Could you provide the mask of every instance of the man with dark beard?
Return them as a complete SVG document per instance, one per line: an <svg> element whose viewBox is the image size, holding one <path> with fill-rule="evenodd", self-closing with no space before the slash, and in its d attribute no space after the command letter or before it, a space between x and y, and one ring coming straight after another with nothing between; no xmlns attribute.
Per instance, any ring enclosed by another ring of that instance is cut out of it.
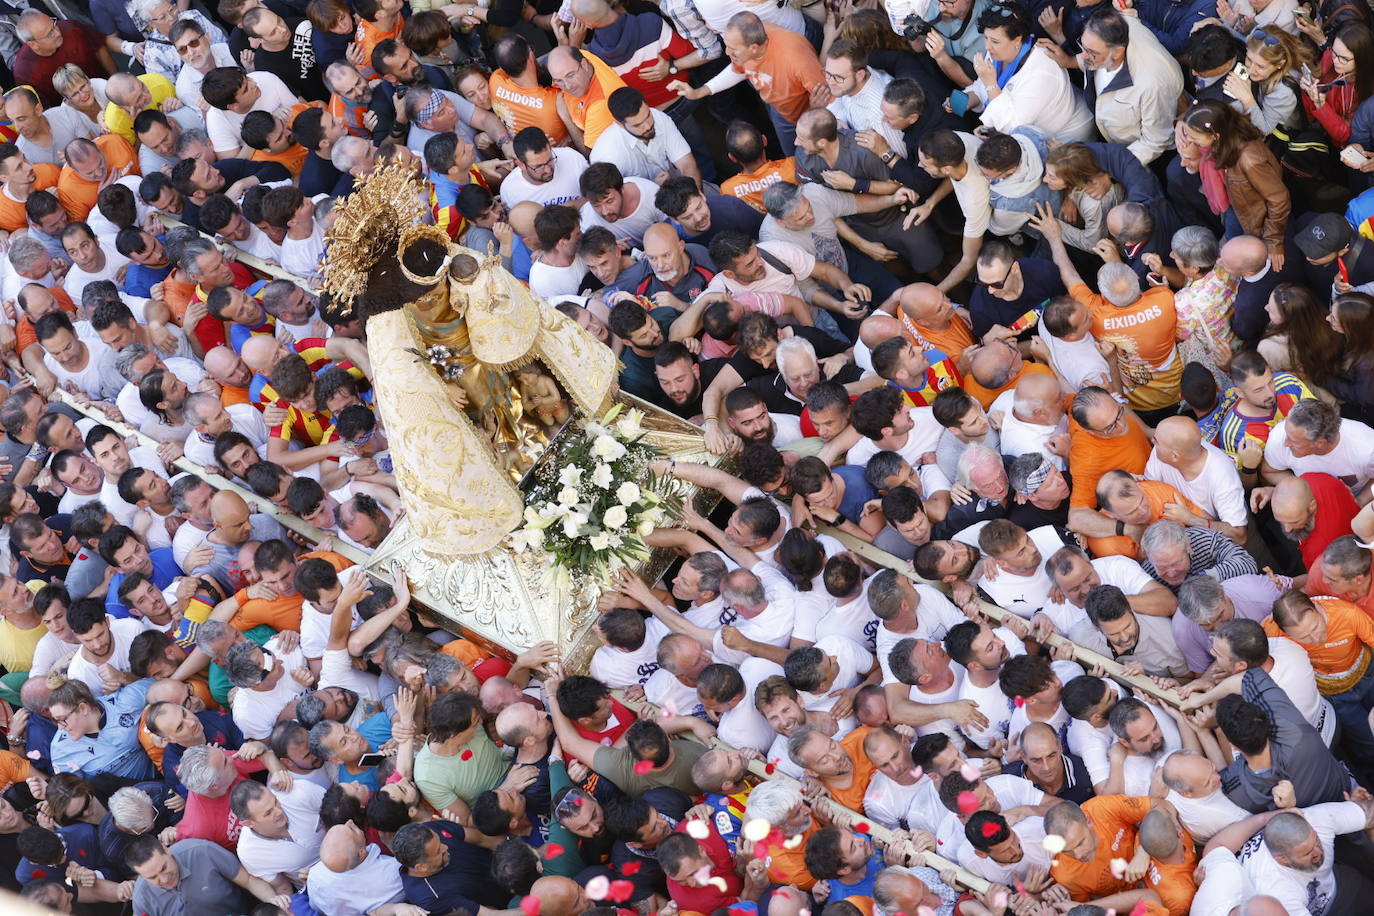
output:
<svg viewBox="0 0 1374 916"><path fill-rule="evenodd" d="M661 394L657 402L666 409L685 419L697 422L703 413L702 394L726 360L722 358L698 361L695 355L681 342L672 341L662 345L654 355L654 372Z"/></svg>
<svg viewBox="0 0 1374 916"><path fill-rule="evenodd" d="M1352 521L1359 509L1348 488L1338 479L1327 473L1310 472L1302 475L1285 477L1275 486L1271 499L1271 510L1286 536L1297 543L1302 556L1304 569L1316 564L1325 548L1335 539L1350 532Z"/></svg>

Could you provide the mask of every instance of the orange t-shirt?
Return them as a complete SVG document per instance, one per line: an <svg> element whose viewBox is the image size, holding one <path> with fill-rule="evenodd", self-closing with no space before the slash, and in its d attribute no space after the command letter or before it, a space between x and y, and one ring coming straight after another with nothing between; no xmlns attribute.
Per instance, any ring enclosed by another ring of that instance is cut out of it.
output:
<svg viewBox="0 0 1374 916"><path fill-rule="evenodd" d="M872 728L862 726L838 741L854 763L853 778L848 788L840 789L827 785L833 800L839 804L854 811L863 811L863 799L876 768L863 751L863 739Z"/></svg>
<svg viewBox="0 0 1374 916"><path fill-rule="evenodd" d="M174 269L163 281L163 298L178 325L182 324L188 305L194 297L197 284L191 281L178 269Z"/></svg>
<svg viewBox="0 0 1374 916"><path fill-rule="evenodd" d="M788 157L781 160L767 160L757 169L751 172L743 172L723 182L721 186L723 192L741 199L760 212L764 212L763 195L767 188L780 181L796 183L795 157Z"/></svg>
<svg viewBox="0 0 1374 916"><path fill-rule="evenodd" d="M1147 797L1099 796L1084 802L1081 808L1090 819L1097 841L1095 855L1091 861L1083 863L1062 852L1055 858L1051 873L1054 880L1066 887L1075 901L1091 900L1129 889L1130 884L1112 875L1110 864L1112 859L1131 860L1136 853L1136 827L1151 809L1151 799Z"/></svg>
<svg viewBox="0 0 1374 916"><path fill-rule="evenodd" d="M237 404L254 404L249 395L248 389L227 385L220 381L221 393L221 402L226 408Z"/></svg>
<svg viewBox="0 0 1374 916"><path fill-rule="evenodd" d="M16 352L21 354L30 346L37 344L36 332L33 324L29 317L21 311L16 326ZM61 287L53 287L48 290L58 302L62 311L75 315L78 311L66 291Z"/></svg>
<svg viewBox="0 0 1374 916"><path fill-rule="evenodd" d="M962 315L955 313L948 328L938 331L934 331L918 325L898 309L898 313L901 323L902 335L921 350L939 350L953 363L957 363L965 350L975 344L969 323Z"/></svg>
<svg viewBox="0 0 1374 916"><path fill-rule="evenodd" d="M1069 466L1072 470L1073 485L1070 501L1070 507L1094 507L1096 503L1096 487L1101 476L1108 471L1118 469L1137 475L1143 472L1151 450L1151 444L1138 423L1132 418L1127 418L1127 432L1115 438L1103 439L1086 432L1069 414L1070 445Z"/></svg>
<svg viewBox="0 0 1374 916"><path fill-rule="evenodd" d="M1131 306L1122 309L1080 282L1068 291L1070 295L1087 306L1093 317L1092 331L1095 338L1116 344L1118 363L1131 405L1139 409L1157 409L1177 403L1182 364L1175 351L1177 320L1173 293L1166 287L1151 287Z"/></svg>
<svg viewBox="0 0 1374 916"><path fill-rule="evenodd" d="M229 622L236 630L245 631L263 623L278 631L289 630L300 631L303 597L299 594L267 600L247 597L247 589L242 589L233 595L240 607ZM302 555L300 559L319 557L325 560L339 572L353 565L351 561L341 555L328 551L317 551Z"/></svg>
<svg viewBox="0 0 1374 916"><path fill-rule="evenodd" d="M1169 864L1152 859L1144 879L1146 886L1157 891L1169 916L1188 916L1197 887L1193 874L1197 865L1197 856L1193 839L1185 829L1181 844L1186 859L1182 863Z"/></svg>
<svg viewBox="0 0 1374 916"><path fill-rule="evenodd" d="M1325 613L1328 623L1326 637L1321 645L1303 643L1284 633L1272 616L1262 623L1266 633L1272 637L1286 637L1295 642L1306 651L1315 673L1318 690L1326 696L1350 689L1369 664L1369 649L1374 648L1374 622L1359 606L1338 597L1313 597L1313 602Z"/></svg>
<svg viewBox="0 0 1374 916"><path fill-rule="evenodd" d="M0 750L0 791L6 790L10 787L25 780L30 773L30 764L24 757L9 750Z"/></svg>
<svg viewBox="0 0 1374 916"><path fill-rule="evenodd" d="M763 56L757 60L747 62L743 67L735 67L737 72L743 72L765 102L776 110L788 122L795 124L801 115L812 107L810 92L812 87L825 84L824 72L814 49L804 36L785 28L765 23L767 42Z"/></svg>
<svg viewBox="0 0 1374 916"><path fill-rule="evenodd" d="M443 645L439 650L442 654L452 657L466 665L471 669L492 656L477 644L469 640L460 638L451 641Z"/></svg>
<svg viewBox="0 0 1374 916"><path fill-rule="evenodd" d="M280 153L273 153L263 150L255 150L251 157L252 161L271 162L278 162L289 171L292 176L298 176L308 155L308 151L299 144L294 144Z"/></svg>
<svg viewBox="0 0 1374 916"><path fill-rule="evenodd" d="M573 121L584 133L584 144L590 149L604 130L615 121L608 108L608 98L612 93L626 85L614 69L586 50L581 50L582 55L593 67L594 73L587 90L582 97L574 97L564 92L565 101Z"/></svg>
<svg viewBox="0 0 1374 916"><path fill-rule="evenodd" d="M504 71L498 69L489 76L489 94L494 112L502 121L509 132L513 134L531 126L539 127L554 145L561 145L568 138L568 131L557 109L557 102L560 92L557 88L536 86L532 88L519 85Z"/></svg>
<svg viewBox="0 0 1374 916"><path fill-rule="evenodd" d="M802 834L802 841L789 849L785 845L769 847L769 876L775 883L794 885L804 891L810 891L817 881L810 873L805 864L805 848L811 836L820 828L813 818L809 826Z"/></svg>
<svg viewBox="0 0 1374 916"><path fill-rule="evenodd" d="M1166 504L1179 503L1191 512L1205 516L1207 513L1171 485L1161 481L1139 480L1138 484L1146 497L1146 502L1150 513L1149 520L1151 524L1163 518ZM1129 534L1104 538L1088 538L1087 543L1089 551L1096 557L1119 555L1135 559L1139 557L1139 544Z"/></svg>
<svg viewBox="0 0 1374 916"><path fill-rule="evenodd" d="M1049 367L1039 363L1027 361L1023 361L1022 369L1002 386L996 389L988 389L976 381L971 372L965 374L963 380L963 386L967 393L974 397L982 406L985 410L989 410L999 395L1016 387L1020 380L1030 375L1039 374L1053 376L1053 370Z"/></svg>
<svg viewBox="0 0 1374 916"><path fill-rule="evenodd" d="M375 24L356 16L355 42L362 48L365 65L364 77L375 78L370 62L372 53L375 46L384 40L389 39L400 41L405 21L403 16L398 16L393 27L388 30L382 30Z"/></svg>
<svg viewBox="0 0 1374 916"><path fill-rule="evenodd" d="M64 166L60 173L57 188L57 196L62 206L74 220L85 220L97 202L100 186L95 182L82 178L69 166ZM119 177L142 174L133 146L117 134L104 134L94 139L110 168Z"/></svg>
<svg viewBox="0 0 1374 916"><path fill-rule="evenodd" d="M1306 584L1303 591L1310 595L1333 595L1334 593L1324 577L1322 570L1322 563L1319 561L1310 567ZM1356 599L1344 599L1350 601L1363 610L1365 614L1374 617L1374 587L1372 587L1363 595Z"/></svg>
<svg viewBox="0 0 1374 916"><path fill-rule="evenodd" d="M0 229L11 232L27 227L25 203L16 201L1 189L0 191ZM57 185L61 174L61 169L52 163L38 163L33 165L35 173L35 181L30 192L51 189Z"/></svg>

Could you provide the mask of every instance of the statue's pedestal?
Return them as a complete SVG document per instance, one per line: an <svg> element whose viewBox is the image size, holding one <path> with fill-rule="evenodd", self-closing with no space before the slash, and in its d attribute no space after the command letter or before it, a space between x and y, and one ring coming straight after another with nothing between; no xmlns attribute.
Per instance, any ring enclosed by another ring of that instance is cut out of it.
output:
<svg viewBox="0 0 1374 916"><path fill-rule="evenodd" d="M599 643L592 629L600 588L577 577L551 575L551 559L541 552L518 553L504 546L470 557L442 558L426 552L423 544L404 516L372 556L369 567L382 575L397 562L406 570L413 598L453 625L454 631L499 651L515 654L544 640L561 646L565 665L572 671L583 671ZM621 394L619 400L644 412L645 440L676 461L715 464L721 459L706 452L702 429L641 400ZM637 570L649 583L658 578L673 560L668 550L656 550ZM695 503L704 511L720 498L711 490ZM688 486L683 499L697 499L698 489Z"/></svg>

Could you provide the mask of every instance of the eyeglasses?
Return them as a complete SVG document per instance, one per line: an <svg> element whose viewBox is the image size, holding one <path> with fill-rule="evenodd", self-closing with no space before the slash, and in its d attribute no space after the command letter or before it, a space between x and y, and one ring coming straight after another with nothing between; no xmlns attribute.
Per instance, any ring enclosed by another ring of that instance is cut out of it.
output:
<svg viewBox="0 0 1374 916"><path fill-rule="evenodd" d="M991 290L999 290L1003 289L1017 265L1017 261L1013 260L1002 279L998 281L992 282L976 281L975 285L985 287Z"/></svg>
<svg viewBox="0 0 1374 916"><path fill-rule="evenodd" d="M1124 424L1125 420L1126 409L1125 405L1118 404L1118 409L1115 418L1110 424L1099 430L1088 429L1089 432L1103 433L1107 433L1112 431Z"/></svg>
<svg viewBox="0 0 1374 916"><path fill-rule="evenodd" d="M553 814L555 819L562 821L569 819L579 812L587 803L588 797L584 791L575 787L566 793L555 808Z"/></svg>
<svg viewBox="0 0 1374 916"><path fill-rule="evenodd" d="M66 728L70 719L73 715L77 714L79 707L70 710L66 714L52 716L54 722L61 728Z"/></svg>
<svg viewBox="0 0 1374 916"><path fill-rule="evenodd" d="M179 55L183 55L187 53L192 49L199 49L205 45L206 38L203 34L183 44L179 44L175 45L176 50Z"/></svg>

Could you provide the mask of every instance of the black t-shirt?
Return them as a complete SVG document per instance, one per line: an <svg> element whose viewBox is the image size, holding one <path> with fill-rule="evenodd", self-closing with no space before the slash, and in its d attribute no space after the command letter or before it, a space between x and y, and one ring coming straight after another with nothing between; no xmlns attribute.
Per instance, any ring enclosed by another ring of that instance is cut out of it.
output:
<svg viewBox="0 0 1374 916"><path fill-rule="evenodd" d="M342 174L330 161L321 157L312 150L306 157L299 176L299 188L304 196L311 197L323 193L330 193L335 187Z"/></svg>
<svg viewBox="0 0 1374 916"><path fill-rule="evenodd" d="M706 200L711 216L711 226L705 231L697 235L687 237L686 240L706 247L718 233L726 231L735 231L743 233L751 238L757 239L763 218L763 214L735 196L706 194Z"/></svg>
<svg viewBox="0 0 1374 916"><path fill-rule="evenodd" d="M932 528L931 540L948 540L955 534L976 523L1006 517L1008 512L1006 500L994 503L974 495L970 502L963 504L953 504L944 519Z"/></svg>
<svg viewBox="0 0 1374 916"><path fill-rule="evenodd" d="M780 413L801 416L804 406L789 393L786 384L776 371L771 374L759 376L749 381L746 386L761 394L770 413ZM845 385L858 381L863 374L863 370L852 364L845 366L829 379Z"/></svg>
<svg viewBox="0 0 1374 916"><path fill-rule="evenodd" d="M1058 798L1080 804L1094 797L1095 794L1092 781L1081 758L1064 750L1062 754L1065 762L1065 784L1055 793ZM1004 774L1028 778L1023 760L1005 764L1002 771Z"/></svg>
<svg viewBox="0 0 1374 916"><path fill-rule="evenodd" d="M676 404L662 392L661 387L655 402L664 409L684 419L690 420L703 413L702 395L711 384L720 370L728 361L724 358L715 358L699 362L699 383L696 396L683 405Z"/></svg>
<svg viewBox="0 0 1374 916"><path fill-rule="evenodd" d="M401 876L406 900L431 912L447 912L460 907L476 913L480 905L501 910L509 900L509 895L491 879L491 852L464 841L464 827L447 821L430 821L427 825L436 831L449 852L449 862L442 871L425 878L413 878L402 869Z"/></svg>
<svg viewBox="0 0 1374 916"><path fill-rule="evenodd" d="M306 4L292 0L263 0L263 5L289 22L301 19L306 16ZM241 27L235 26L227 35L227 41L236 66L242 63L241 51L254 50L249 43L249 37ZM255 60L255 69L267 69L259 65ZM328 96L315 96L314 99L325 98ZM278 75L285 79L283 73ZM312 101L312 96L306 99Z"/></svg>
<svg viewBox="0 0 1374 916"><path fill-rule="evenodd" d="M1022 258L1017 261L1023 281L1022 294L1012 301L994 296L985 286L975 286L969 304L973 335L980 340L995 324L1010 327L1029 312L1034 311L1037 316L1036 321L1023 328L1017 337L1025 337L1034 332L1039 313L1050 298L1067 294L1058 269L1051 261L1038 258Z"/></svg>
<svg viewBox="0 0 1374 916"><path fill-rule="evenodd" d="M309 19L285 18L286 26L292 31L292 38L285 48L279 51L271 51L261 46L253 50L255 68L273 73L280 77L289 89L306 100L326 99L330 95L326 90L316 61L312 36L313 27Z"/></svg>

